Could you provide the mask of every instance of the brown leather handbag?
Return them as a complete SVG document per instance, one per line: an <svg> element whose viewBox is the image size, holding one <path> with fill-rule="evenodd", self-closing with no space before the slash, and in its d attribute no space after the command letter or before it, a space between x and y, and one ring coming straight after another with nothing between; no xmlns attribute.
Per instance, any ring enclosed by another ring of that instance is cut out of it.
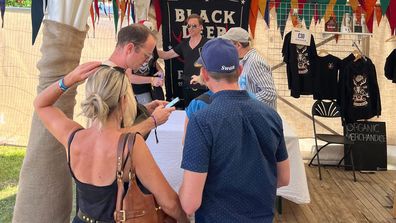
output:
<svg viewBox="0 0 396 223"><path fill-rule="evenodd" d="M130 133L126 134L122 134L118 143L117 160L117 181L118 189L117 194L116 209L114 213L114 219L116 222L135 223L152 223L175 222L172 218L165 214L155 200L154 196L151 194L145 194L142 192L137 184L135 173L132 164L132 154L136 133ZM124 182L123 180L126 173L128 176L129 182L129 186L126 192L124 190ZM124 147L128 141L128 154L125 162L123 158L124 154ZM124 170L125 164L128 159L130 160L130 167Z"/></svg>

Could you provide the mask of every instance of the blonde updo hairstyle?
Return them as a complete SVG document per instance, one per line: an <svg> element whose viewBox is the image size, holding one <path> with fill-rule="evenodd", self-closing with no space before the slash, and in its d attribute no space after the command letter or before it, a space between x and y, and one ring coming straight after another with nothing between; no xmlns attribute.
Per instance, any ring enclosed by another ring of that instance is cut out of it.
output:
<svg viewBox="0 0 396 223"><path fill-rule="evenodd" d="M137 104L130 84L125 74L111 67L101 67L92 75L87 79L86 86L86 98L81 104L82 114L92 121L97 120L99 121L101 126L106 123L107 120L110 115L120 107L120 97L126 96L126 103L124 104L125 108L123 108L124 112L122 115L124 127L128 127L133 124L137 113Z"/></svg>

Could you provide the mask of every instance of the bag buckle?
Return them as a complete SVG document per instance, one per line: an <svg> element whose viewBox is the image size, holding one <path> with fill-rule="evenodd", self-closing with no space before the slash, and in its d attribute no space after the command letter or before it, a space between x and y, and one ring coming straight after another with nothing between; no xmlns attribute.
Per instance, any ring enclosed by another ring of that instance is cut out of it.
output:
<svg viewBox="0 0 396 223"><path fill-rule="evenodd" d="M114 218L116 221L117 222L125 222L126 220L126 214L125 210L121 210L119 211L115 211L114 214ZM121 214L121 218L119 221L118 218L119 214Z"/></svg>

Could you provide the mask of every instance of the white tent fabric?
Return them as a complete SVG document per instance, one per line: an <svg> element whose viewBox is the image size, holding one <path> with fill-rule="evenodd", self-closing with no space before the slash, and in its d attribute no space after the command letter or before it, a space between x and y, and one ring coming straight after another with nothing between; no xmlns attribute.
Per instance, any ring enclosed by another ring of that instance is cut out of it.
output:
<svg viewBox="0 0 396 223"><path fill-rule="evenodd" d="M48 6L47 10L46 19L72 26L81 31L84 31L86 27L86 22L89 15L89 10L93 0L87 0L83 1L77 0L48 0Z"/></svg>

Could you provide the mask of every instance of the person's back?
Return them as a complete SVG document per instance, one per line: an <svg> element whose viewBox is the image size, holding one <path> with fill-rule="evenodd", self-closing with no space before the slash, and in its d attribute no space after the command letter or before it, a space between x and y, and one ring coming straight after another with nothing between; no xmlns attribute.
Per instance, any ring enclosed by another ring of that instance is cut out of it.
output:
<svg viewBox="0 0 396 223"><path fill-rule="evenodd" d="M68 157L68 162L71 174L76 184L76 205L78 210L77 215L73 218L73 223L85 222L81 220L83 215L96 219L112 222L115 208L117 188L116 179L116 153L117 145L121 132L113 131L104 131L99 135L92 131L82 129L78 129L70 135L67 149Z"/></svg>
<svg viewBox="0 0 396 223"><path fill-rule="evenodd" d="M196 222L272 222L273 216L273 209L277 184L277 177L276 164L278 160L283 160L287 158L287 154L280 153L277 149L284 144L281 119L274 110L249 96L246 91L222 91L213 95L211 106L192 115L189 125L196 126L204 131L205 138L199 138L193 133L187 133L185 148L189 150L197 149L194 145L188 144L201 141L210 145L210 156L207 179L203 193L202 206L196 211ZM183 168L186 167L190 170L194 169L198 172L202 171L199 166L192 166L188 163L182 163ZM189 136L196 139L194 141L188 140ZM191 151L184 151L185 155Z"/></svg>
<svg viewBox="0 0 396 223"><path fill-rule="evenodd" d="M207 42L204 46L200 57L195 65L201 66L201 75L205 83L214 94L210 97L211 101L210 105L193 114L188 122L181 166L184 170L183 182L179 192L182 205L187 214L195 213L196 222L245 222L272 222L276 191L276 187L287 185L289 180L289 168L288 157L283 136L283 132L281 119L275 111L266 105L250 97L248 93L240 90L237 82L241 69L236 48L230 41L222 39L214 39Z"/></svg>

